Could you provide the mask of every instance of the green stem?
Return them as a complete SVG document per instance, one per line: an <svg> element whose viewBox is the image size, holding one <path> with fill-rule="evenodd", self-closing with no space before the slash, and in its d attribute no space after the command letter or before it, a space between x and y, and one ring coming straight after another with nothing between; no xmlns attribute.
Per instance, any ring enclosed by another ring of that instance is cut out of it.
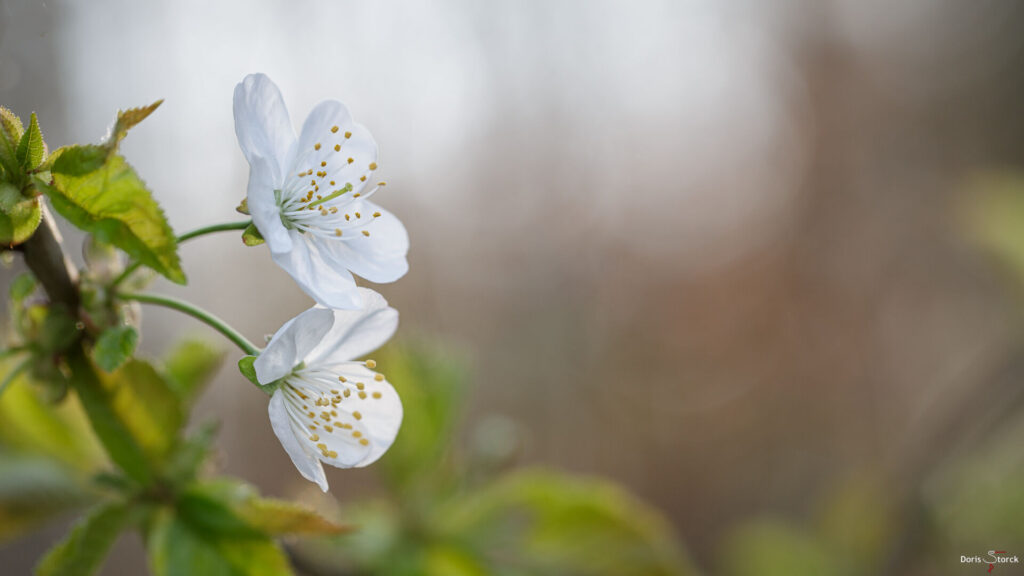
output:
<svg viewBox="0 0 1024 576"><path fill-rule="evenodd" d="M225 223L203 227L186 233L176 238L176 243L180 244L194 238L209 234L223 231L240 230L246 229L251 223L251 221L243 221L237 222ZM116 287L126 279L136 270L141 266L141 262L135 261L128 266L111 284L112 287Z"/></svg>
<svg viewBox="0 0 1024 576"><path fill-rule="evenodd" d="M252 343L237 331L222 320L211 314L187 302L166 296L147 293L123 293L118 293L118 297L124 300L131 300L166 307L189 315L213 328L230 340L249 355L259 355L259 349Z"/></svg>

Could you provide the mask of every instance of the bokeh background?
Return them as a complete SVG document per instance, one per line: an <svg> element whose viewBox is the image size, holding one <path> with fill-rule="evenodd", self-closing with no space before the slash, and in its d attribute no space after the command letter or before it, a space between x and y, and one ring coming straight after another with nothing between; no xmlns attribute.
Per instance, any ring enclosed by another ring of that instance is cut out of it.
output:
<svg viewBox="0 0 1024 576"><path fill-rule="evenodd" d="M516 423L523 461L618 480L669 518L698 567L709 573L743 573L740 559L757 555L741 547L814 546L823 533L867 514L866 533L853 539L854 555L866 541L892 573L973 573L958 558L1003 548L1024 555L1022 525L1024 430L1018 409L1023 373L1019 281L985 241L989 216L1006 210L977 198L1024 164L1024 5L1011 1L932 2L590 1L259 2L0 1L0 102L24 117L35 110L50 146L100 140L117 109L167 100L123 145L123 152L148 182L177 232L235 218L249 170L234 140L231 106L232 87L248 72L264 71L280 85L296 125L321 98L341 98L378 139L387 189L376 198L402 218L412 237L409 275L379 289L402 314L400 337L440 342L470 361L473 384L466 428L497 415ZM261 248L246 249L232 233L184 245L187 288L160 281L155 289L194 300L257 339L311 304ZM265 401L228 365L202 400L199 414L221 420L221 467L272 494L289 495L302 483L266 423ZM183 331L203 331L189 320L160 310L146 310L143 349L158 353ZM0 548L0 563L22 573L63 530L59 527ZM374 491L373 470L328 473L341 500ZM130 541L121 544L110 574L142 571L142 552ZM977 500L1003 490L1010 504ZM0 271L5 285L17 267Z"/></svg>

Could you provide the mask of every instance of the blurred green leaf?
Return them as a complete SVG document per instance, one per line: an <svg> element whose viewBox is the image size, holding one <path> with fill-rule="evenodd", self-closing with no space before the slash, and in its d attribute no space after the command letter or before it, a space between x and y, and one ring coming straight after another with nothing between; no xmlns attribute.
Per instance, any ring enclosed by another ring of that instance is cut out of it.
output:
<svg viewBox="0 0 1024 576"><path fill-rule="evenodd" d="M404 405L411 408L405 411L402 426L396 440L379 465L392 483L399 487L413 487L424 482L426 476L437 471L450 443L466 386L466 375L461 363L450 355L430 348L424 344L415 344L402 347L388 347L378 354L378 364L398 392Z"/></svg>
<svg viewBox="0 0 1024 576"><path fill-rule="evenodd" d="M41 222L42 214L39 199L35 197L29 198L22 195L18 188L8 182L0 182L0 245L11 246L19 244L30 238Z"/></svg>
<svg viewBox="0 0 1024 576"><path fill-rule="evenodd" d="M201 426L194 432L178 443L168 462L166 473L175 485L182 485L194 481L202 465L207 459L212 448L218 426L215 421Z"/></svg>
<svg viewBox="0 0 1024 576"><path fill-rule="evenodd" d="M450 507L440 511L434 521L443 533L485 557L489 566L500 566L504 563L530 574L614 576L632 576L683 575L695 573L678 543L672 528L660 514L616 485L604 480L578 478L556 472L541 470L523 470L508 475L473 495L454 501Z"/></svg>
<svg viewBox="0 0 1024 576"><path fill-rule="evenodd" d="M43 137L38 124L38 120L36 115L33 111L30 118L30 123L28 128L23 134L18 146L16 153L17 161L21 168L28 170L32 170L38 167L42 163L45 151Z"/></svg>
<svg viewBox="0 0 1024 576"><path fill-rule="evenodd" d="M12 537L35 527L41 522L53 516L92 501L95 496L85 488L84 478L80 473L49 458L33 455L23 455L0 451L0 538Z"/></svg>
<svg viewBox="0 0 1024 576"><path fill-rule="evenodd" d="M796 574L822 576L844 575L849 573L843 563L829 552L824 542L812 535L778 520L768 519L758 519L743 525L726 538L720 547L721 565L720 575L725 576L790 576Z"/></svg>
<svg viewBox="0 0 1024 576"><path fill-rule="evenodd" d="M12 282L10 286L10 295L13 306L21 306L22 302L35 290L37 284L34 277L28 273L18 274Z"/></svg>
<svg viewBox="0 0 1024 576"><path fill-rule="evenodd" d="M210 530L231 534L247 534L254 532L271 536L290 534L338 534L348 529L326 519L315 511L299 504L260 497L254 488L241 482L223 478L194 485L186 490L179 505L183 516L187 516L197 524L206 526Z"/></svg>
<svg viewBox="0 0 1024 576"><path fill-rule="evenodd" d="M190 339L179 342L164 359L164 370L168 383L177 395L183 406L190 406L195 399L218 372L225 355L223 350L207 343L203 340Z"/></svg>
<svg viewBox="0 0 1024 576"><path fill-rule="evenodd" d="M138 339L138 334L132 326L114 326L104 330L96 341L92 351L93 361L103 370L109 373L115 371L127 361L134 352Z"/></svg>
<svg viewBox="0 0 1024 576"><path fill-rule="evenodd" d="M983 174L976 176L969 184L963 212L967 234L976 242L996 255L1004 261L1022 284L1024 284L1024 174L1009 171Z"/></svg>
<svg viewBox="0 0 1024 576"><path fill-rule="evenodd" d="M269 538L261 536L230 536L222 533L210 532L184 518L175 516L171 511L166 510L158 514L149 530L147 545L151 570L154 576L284 576L293 574L286 559L278 546Z"/></svg>
<svg viewBox="0 0 1024 576"><path fill-rule="evenodd" d="M185 417L177 396L161 375L147 362L132 358L113 374L101 375L103 386L108 395L111 407L153 464L159 464L175 442L179 429L183 426Z"/></svg>
<svg viewBox="0 0 1024 576"><path fill-rule="evenodd" d="M101 382L95 369L83 353L79 352L69 356L69 366L73 375L72 383L88 416L93 429L113 461L131 478L142 484L148 484L152 477L152 472L146 455L139 441L134 437L131 425L126 419L131 418L134 423L141 422L137 414L131 414L133 393L129 391L122 394L119 407L115 409L114 398L120 392L117 388L124 387L124 380L118 379L122 386L110 387ZM160 408L151 405L143 408L151 410Z"/></svg>
<svg viewBox="0 0 1024 576"><path fill-rule="evenodd" d="M825 496L815 531L829 544L829 549L841 554L847 566L856 566L866 573L871 567L880 565L889 550L891 543L897 540L898 520L894 511L900 507L894 500L891 489L887 489L892 483L884 482L882 478L861 473L841 481Z"/></svg>
<svg viewBox="0 0 1024 576"><path fill-rule="evenodd" d="M180 266L175 237L162 211L143 182L121 156L112 153L98 169L84 172L96 162L94 147L70 147L53 164L54 186L49 185L37 178L36 186L48 195L54 208L74 225L92 234L99 240L116 246L147 266L176 283L184 284L186 280Z"/></svg>
<svg viewBox="0 0 1024 576"><path fill-rule="evenodd" d="M94 574L100 567L107 554L121 532L129 524L130 514L127 505L123 503L101 505L76 523L68 537L51 549L41 561L36 570L38 576L88 576Z"/></svg>

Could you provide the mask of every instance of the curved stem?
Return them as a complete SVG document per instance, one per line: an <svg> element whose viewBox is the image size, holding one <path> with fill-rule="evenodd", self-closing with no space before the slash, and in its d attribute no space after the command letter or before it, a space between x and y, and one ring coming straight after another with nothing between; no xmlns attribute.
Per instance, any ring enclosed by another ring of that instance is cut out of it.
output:
<svg viewBox="0 0 1024 576"><path fill-rule="evenodd" d="M241 221L239 222L225 223L203 227L183 234L176 238L176 243L180 244L191 239L216 232L236 230L245 230L251 223L251 221ZM135 261L128 266L110 285L115 288L141 266L141 262Z"/></svg>
<svg viewBox="0 0 1024 576"><path fill-rule="evenodd" d="M166 296L147 293L127 293L123 292L118 294L118 297L124 300L131 300L166 307L186 314L204 323L213 328L230 340L249 355L259 355L259 349L241 334L222 320L212 314L201 309L188 302Z"/></svg>

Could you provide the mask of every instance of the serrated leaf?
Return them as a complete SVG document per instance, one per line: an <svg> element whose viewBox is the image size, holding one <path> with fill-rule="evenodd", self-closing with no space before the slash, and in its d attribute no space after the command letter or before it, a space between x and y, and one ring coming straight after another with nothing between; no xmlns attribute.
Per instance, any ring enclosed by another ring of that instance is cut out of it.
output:
<svg viewBox="0 0 1024 576"><path fill-rule="evenodd" d="M4 182L0 182L0 245L11 247L21 243L30 238L40 224L42 217L41 205L38 198L25 198L14 185Z"/></svg>
<svg viewBox="0 0 1024 576"><path fill-rule="evenodd" d="M262 535L275 536L290 534L337 534L349 531L348 527L342 526L328 520L313 510L302 505L285 501L261 498L253 487L241 482L225 478L193 485L184 491L179 504L180 513L197 525L205 526L207 530L226 534L245 535L254 531Z"/></svg>
<svg viewBox="0 0 1024 576"><path fill-rule="evenodd" d="M9 173L13 174L19 171L19 164L17 158L17 150L24 133L24 129L21 120L10 110L4 107L0 106L0 163Z"/></svg>
<svg viewBox="0 0 1024 576"><path fill-rule="evenodd" d="M55 209L76 226L94 235L99 240L116 246L144 264L176 283L184 284L186 280L180 265L175 237L160 207L154 200L143 182L121 156L113 154L100 169L81 175L76 175L92 153L74 146L62 154L53 167L54 185L50 186L38 179L35 184L48 195Z"/></svg>
<svg viewBox="0 0 1024 576"><path fill-rule="evenodd" d="M177 397L162 376L147 362L137 359L130 359L113 374L101 376L111 407L154 466L160 465L174 443L185 418Z"/></svg>
<svg viewBox="0 0 1024 576"><path fill-rule="evenodd" d="M97 145L77 145L58 148L52 156L56 156L51 167L51 173L59 173L68 176L82 176L96 171L103 167L110 155L110 151L106 147Z"/></svg>
<svg viewBox="0 0 1024 576"><path fill-rule="evenodd" d="M103 371L110 373L116 370L129 359L134 352L138 339L138 334L132 326L116 326L104 330L96 341L92 351L93 360Z"/></svg>
<svg viewBox="0 0 1024 576"><path fill-rule="evenodd" d="M170 385L177 395L183 406L189 406L218 372L225 355L223 350L200 340L183 340L164 358L164 372Z"/></svg>
<svg viewBox="0 0 1024 576"><path fill-rule="evenodd" d="M265 241L261 234L254 224L250 223L245 229L242 234L243 243L247 246L257 246L263 244Z"/></svg>
<svg viewBox="0 0 1024 576"><path fill-rule="evenodd" d="M39 127L36 114L32 112L29 127L24 132L17 148L16 157L18 163L20 167L26 170L32 170L38 167L43 161L45 150L42 134Z"/></svg>
<svg viewBox="0 0 1024 576"><path fill-rule="evenodd" d="M128 109L119 111L107 143L108 147L115 148L119 143L127 134L128 130L140 123L162 104L163 100L161 99L147 106Z"/></svg>
<svg viewBox="0 0 1024 576"><path fill-rule="evenodd" d="M287 576L293 574L285 556L276 543L264 536L242 537L232 537L209 533L185 519L174 515L172 511L164 510L155 518L146 540L150 569L154 576Z"/></svg>
<svg viewBox="0 0 1024 576"><path fill-rule="evenodd" d="M107 554L122 531L128 525L130 518L129 508L121 502L98 507L78 522L67 537L48 552L35 570L38 576L91 576L100 568Z"/></svg>

